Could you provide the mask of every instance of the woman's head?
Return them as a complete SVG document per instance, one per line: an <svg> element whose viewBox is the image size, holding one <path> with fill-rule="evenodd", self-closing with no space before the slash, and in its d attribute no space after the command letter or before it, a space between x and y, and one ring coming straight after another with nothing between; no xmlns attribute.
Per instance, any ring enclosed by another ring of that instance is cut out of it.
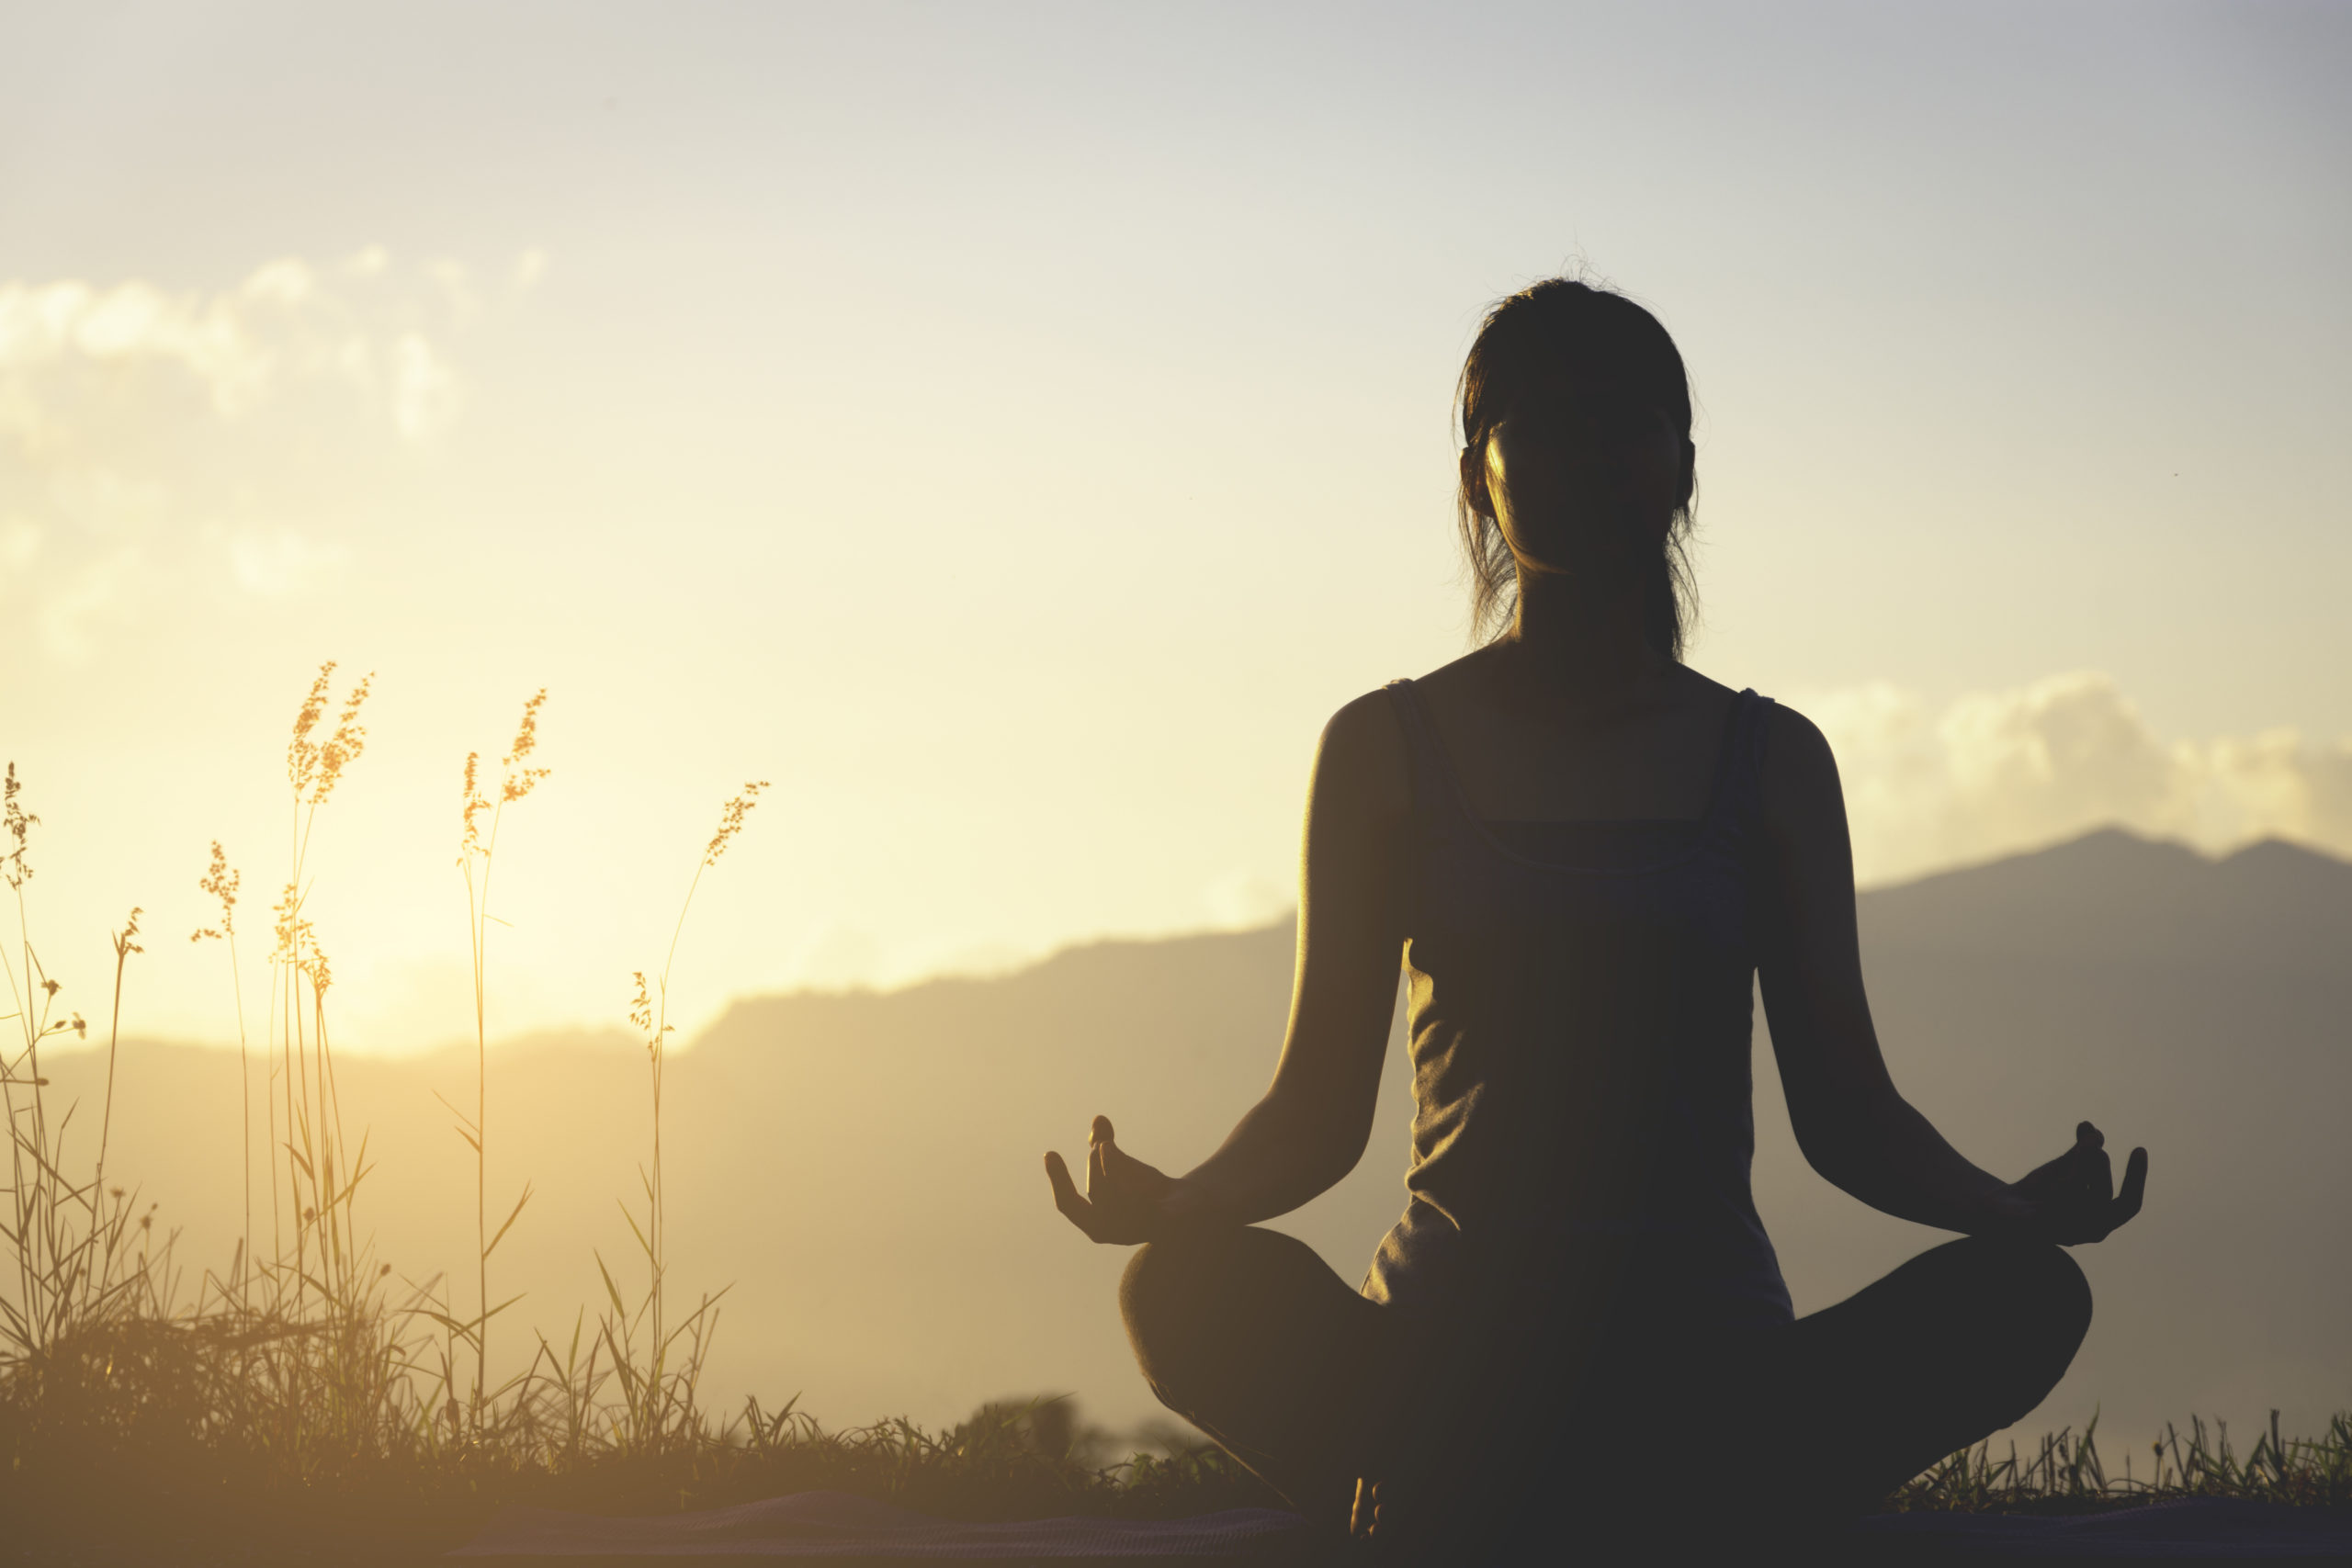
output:
<svg viewBox="0 0 2352 1568"><path fill-rule="evenodd" d="M1458 389L1463 438L1459 520L1472 576L1475 623L1482 632L1498 632L1510 624L1523 575L1545 573L1570 579L1600 603L1627 598L1638 605L1645 637L1662 655L1680 659L1691 584L1685 553L1694 482L1690 397L1682 361L1669 335L1651 314L1622 295L1567 279L1551 279L1503 299L1489 311L1468 355Z"/></svg>

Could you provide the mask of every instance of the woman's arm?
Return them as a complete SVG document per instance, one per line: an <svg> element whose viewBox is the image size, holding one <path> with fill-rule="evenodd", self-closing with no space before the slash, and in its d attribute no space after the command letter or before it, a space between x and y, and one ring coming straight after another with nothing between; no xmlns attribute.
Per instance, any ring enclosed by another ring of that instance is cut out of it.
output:
<svg viewBox="0 0 2352 1568"><path fill-rule="evenodd" d="M1353 1168L1368 1142L1394 1008L1407 908L1403 832L1411 813L1410 784L1401 731L1386 694L1376 692L1350 704L1332 718L1321 738L1309 792L1305 829L1294 998L1283 1047L1271 1086L1209 1158L1181 1179L1171 1179L1118 1150L1108 1121L1097 1116L1090 1141L1088 1194L1081 1198L1057 1154L1045 1156L1058 1208L1092 1238L1108 1242L1148 1241L1173 1225L1253 1224L1294 1210L1335 1185Z"/></svg>
<svg viewBox="0 0 2352 1568"><path fill-rule="evenodd" d="M1772 712L1763 778L1768 878L1776 895L1762 907L1759 976L1792 1127L1801 1149L1816 1172L1863 1202L1904 1219L1967 1234L2011 1234L2064 1242L2098 1240L2138 1211L2146 1167L2145 1151L2134 1150L2120 1196L2098 1133L2082 1122L2075 1148L2012 1185L1968 1162L1896 1089L1888 1075L1871 1018L1860 969L1850 845L1837 766L1826 739L1803 716L1784 708Z"/></svg>

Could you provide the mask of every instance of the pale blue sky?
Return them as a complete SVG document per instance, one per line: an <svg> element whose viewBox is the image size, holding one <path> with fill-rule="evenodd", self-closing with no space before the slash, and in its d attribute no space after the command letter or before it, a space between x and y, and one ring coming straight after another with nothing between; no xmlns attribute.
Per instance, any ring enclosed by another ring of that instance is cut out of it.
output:
<svg viewBox="0 0 2352 1568"><path fill-rule="evenodd" d="M456 762L502 742L522 695L546 682L551 784L515 821L506 1021L616 1019L719 799L748 775L778 786L687 949L698 993L907 974L1106 931L1165 931L1279 908L1311 739L1331 707L1463 646L1447 507L1451 378L1487 300L1578 260L1651 303L1680 340L1701 398L1702 670L1837 712L1909 712L1861 824L1886 875L2112 814L2161 828L2208 819L2132 794L2161 764L2211 794L2234 743L2287 725L2301 738L2229 800L2296 799L2260 821L2335 843L2333 742L2352 732L2345 620L2352 248L2352 13L2324 6L569 6L12 7L0 77L0 276L24 321L142 281L180 335L0 354L0 728L48 820L47 911L75 954L105 954L102 922L133 901L183 924L210 836L267 886L281 728L319 659L379 672L375 743L325 829L318 907L362 1033L393 1045L442 1028L463 928L450 909ZM2090 752L2064 809L1992 799L1950 713L2039 714L2036 682L2086 670L2137 716L2124 763ZM204 1029L206 974L179 944L150 964L157 1027ZM301 286L247 287L281 257L302 260Z"/></svg>

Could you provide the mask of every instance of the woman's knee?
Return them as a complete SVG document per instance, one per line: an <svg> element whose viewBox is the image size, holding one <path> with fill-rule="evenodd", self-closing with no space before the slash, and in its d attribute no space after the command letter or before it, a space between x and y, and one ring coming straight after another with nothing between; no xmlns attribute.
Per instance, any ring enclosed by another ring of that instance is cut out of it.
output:
<svg viewBox="0 0 2352 1568"><path fill-rule="evenodd" d="M1950 1243L1914 1260L1927 1270L1917 1280L1940 1300L1943 1310L1973 1329L1989 1323L2030 1325L2036 1338L2064 1345L2069 1356L2086 1332L2092 1314L2091 1291L2081 1269L2065 1250L2052 1244L1999 1237L1974 1236Z"/></svg>
<svg viewBox="0 0 2352 1568"><path fill-rule="evenodd" d="M1976 1237L1966 1245L1974 1254L1985 1322L1998 1327L2000 1372L1992 1382L2006 1385L2004 1404L2015 1407L2008 1419L2018 1419L2040 1403L2063 1377L2086 1337L2093 1316L2092 1292L2082 1269L2067 1252L2053 1244Z"/></svg>
<svg viewBox="0 0 2352 1568"><path fill-rule="evenodd" d="M1233 1249L1228 1238L1204 1234L1149 1243L1136 1248L1123 1273L1118 1294L1123 1320L1137 1359L1156 1382L1162 1373L1193 1359L1193 1351L1216 1334L1219 1302L1232 1293Z"/></svg>
<svg viewBox="0 0 2352 1568"><path fill-rule="evenodd" d="M1176 1249L1165 1243L1149 1243L1136 1248L1123 1272L1118 1291L1122 1318L1131 1337L1139 1342L1146 1332L1155 1332L1160 1323L1179 1314L1171 1298L1187 1287L1189 1271Z"/></svg>
<svg viewBox="0 0 2352 1568"><path fill-rule="evenodd" d="M1295 1313L1285 1310L1336 1280L1319 1280L1330 1271L1306 1244L1277 1232L1250 1227L1193 1233L1141 1246L1131 1258L1122 1276L1119 1293L1122 1316L1136 1359L1154 1384L1188 1382L1193 1369L1227 1364L1243 1348L1238 1341L1274 1331Z"/></svg>
<svg viewBox="0 0 2352 1568"><path fill-rule="evenodd" d="M2010 1322L2030 1326L2034 1338L2058 1351L2063 1359L2070 1359L2087 1332L2093 1311L2092 1294L2083 1269L2066 1251L2054 1244L1974 1237L1963 1245L1976 1250L1987 1291L1997 1309Z"/></svg>
<svg viewBox="0 0 2352 1568"><path fill-rule="evenodd" d="M2033 1304L2033 1313L2062 1373L2084 1340L2093 1317L2093 1297L2086 1277L2078 1263L2068 1253L2052 1244L2036 1244L2028 1248L2019 1260L2020 1291Z"/></svg>

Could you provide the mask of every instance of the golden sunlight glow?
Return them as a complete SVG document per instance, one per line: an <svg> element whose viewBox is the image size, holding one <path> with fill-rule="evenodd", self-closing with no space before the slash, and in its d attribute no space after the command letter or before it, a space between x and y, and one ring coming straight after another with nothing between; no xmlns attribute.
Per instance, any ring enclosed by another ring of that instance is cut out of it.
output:
<svg viewBox="0 0 2352 1568"><path fill-rule="evenodd" d="M1836 750L1868 918L1909 908L1899 884L2116 828L2219 855L2269 839L2352 859L2352 296L2341 23L2281 9L2059 7L2031 19L1965 7L1368 10L790 6L672 10L598 3L561 8L51 6L13 19L0 96L0 714L12 1095L20 1146L96 1163L17 1180L41 1265L0 1290L50 1337L130 1301L167 1253L238 1313L271 1314L289 1452L340 1453L317 1380L341 1375L437 1455L490 1452L527 1385L548 1433L593 1406L631 1454L672 1441L682 1364L728 1406L798 1389L834 1425L1074 1388L1122 1435L1157 1416L1111 1316L1120 1261L1068 1247L1033 1161L1119 1095L1120 1134L1182 1168L1263 1089L1283 1040L1303 786L1332 713L1465 648L1450 397L1487 302L1564 269L1622 285L1671 329L1697 393L1694 668L1807 713ZM2165 1077L2120 1045L2075 1075L1986 987L1955 1000L1893 955L1888 1052L1957 1104L1956 1123L2021 1170L2030 1141L1993 1092L2048 1073L2178 1130L2234 1086L2312 1136L2273 1184L2315 1213L2342 1182L2324 1091L2223 1063L2164 983L2068 991L2021 959L2015 995L2171 1051ZM2158 1264L2123 1260L2146 1387L2087 1362L2060 1418L2158 1419L2199 1399L2316 1422L2345 1372L2339 1311L2176 1362ZM1811 1306L1923 1245L1909 1221L1846 1221L1773 1112L1758 1189ZM1300 1213L1301 1234L1351 1272L1395 1216L1408 1068L1391 1044L1375 1156ZM2181 1290L2341 1304L2346 1249L2278 1232L2248 1264L2209 1204L2213 1261ZM321 1325L399 1312L427 1395L362 1386ZM2208 863L2121 839L2098 843L2190 883ZM2007 1055L1965 1055L1936 1021L1964 1016Z"/></svg>

